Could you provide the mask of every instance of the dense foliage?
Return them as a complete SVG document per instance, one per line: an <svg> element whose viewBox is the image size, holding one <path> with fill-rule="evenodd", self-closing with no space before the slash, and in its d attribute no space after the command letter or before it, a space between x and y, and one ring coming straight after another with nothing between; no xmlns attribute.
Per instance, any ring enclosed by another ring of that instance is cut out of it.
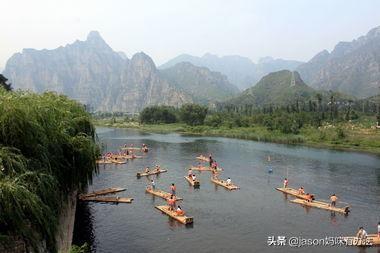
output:
<svg viewBox="0 0 380 253"><path fill-rule="evenodd" d="M140 121L144 123L150 124L157 123L174 123L177 121L176 112L174 107L164 106L153 106L149 107L146 107L140 114Z"/></svg>
<svg viewBox="0 0 380 253"><path fill-rule="evenodd" d="M10 91L12 90L11 84L9 82L8 84L8 79L6 78L1 74L0 75L0 87L3 87L5 90Z"/></svg>
<svg viewBox="0 0 380 253"><path fill-rule="evenodd" d="M294 101L282 106L269 104L268 106L255 107L253 104L240 105L228 104L217 105L215 109L209 111L206 107L194 104L186 104L180 108L176 108L163 106L154 106L146 108L140 113L140 122L148 124L163 123L184 123L190 126L195 126L204 125L215 128L226 127L224 128L244 127L261 126L270 131L278 131L284 134L299 134L301 129L306 126L318 128L322 126L323 124L345 122L358 119L361 114L362 117L379 115L378 103L380 99L376 97L366 100L362 100L354 101L349 99L345 101L339 100L335 97L336 93L332 93L327 97L317 93L315 96L303 101L295 99ZM338 136L344 139L344 134L339 131Z"/></svg>
<svg viewBox="0 0 380 253"><path fill-rule="evenodd" d="M208 111L207 107L201 105L193 104L187 104L178 109L173 107L163 106L156 106L146 107L140 114L139 119L141 123L149 124L164 123L171 123L182 122L186 124L194 126L195 125L201 125L203 124Z"/></svg>
<svg viewBox="0 0 380 253"><path fill-rule="evenodd" d="M95 161L100 152L95 142L95 129L90 121L90 117L81 105L65 97L50 93L45 93L41 95L25 92L8 92L0 88L0 242L5 246L9 246L16 237L21 240L34 250L39 246L38 242L45 241L48 252L55 252L55 236L60 209L67 195L74 190L84 188L91 179L96 165Z"/></svg>

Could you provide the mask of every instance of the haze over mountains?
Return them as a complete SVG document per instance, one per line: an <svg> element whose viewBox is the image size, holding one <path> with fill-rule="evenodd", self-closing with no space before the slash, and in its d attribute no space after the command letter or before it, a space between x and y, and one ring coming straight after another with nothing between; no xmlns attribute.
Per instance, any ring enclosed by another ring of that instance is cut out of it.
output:
<svg viewBox="0 0 380 253"><path fill-rule="evenodd" d="M208 53L201 57L198 57L186 54L179 55L158 67L161 69L165 69L173 66L181 62L189 62L197 66L206 67L213 71L217 71L226 75L229 81L235 85L240 89L243 90L254 85L264 76L269 73L285 69L294 70L304 62L290 60L274 59L271 57L267 57L261 58L257 64L256 64L248 58L236 55L219 57L212 54Z"/></svg>
<svg viewBox="0 0 380 253"><path fill-rule="evenodd" d="M194 96L201 82L202 90L210 90L209 94L204 94L200 101L204 103L208 103L231 96L237 92L237 88L230 84L225 77L218 73L194 66L189 66L189 70L185 70L180 66L173 69L174 73L170 74L166 72L161 74L157 69L152 59L144 53L137 53L129 60L124 53L113 51L100 36L98 32L90 32L85 41L76 41L63 47L51 50L43 50L25 49L20 53L14 54L8 61L3 74L12 82L14 88L26 89L38 92L42 92L47 90L59 92L101 111L125 111L134 113L149 105L162 104L176 106L196 100L200 102L199 96ZM182 73L192 77L186 80L186 85L182 85L176 78L184 80Z"/></svg>
<svg viewBox="0 0 380 253"><path fill-rule="evenodd" d="M350 42L339 42L330 54L326 49L319 53L308 62L299 66L297 69L305 81L312 87L317 89L332 90L341 92L360 97L367 97L378 93L380 84L380 26L371 30L364 36Z"/></svg>
<svg viewBox="0 0 380 253"><path fill-rule="evenodd" d="M102 38L98 32L90 32L85 42L78 40L71 44L51 50L24 49L21 53L14 54L8 61L3 73L12 83L14 88L27 89L37 92L42 92L48 90L60 92L85 104L91 105L96 111L122 111L134 113L149 105L166 105L179 106L185 103L193 102L205 104L212 104L223 101L232 102L236 104L252 103L258 106L268 103L282 103L298 97L307 97L314 96L317 90L330 90L344 93L362 98L378 94L380 83L380 27L377 27L358 39L351 42L339 42L331 53L325 50L319 53L309 61L304 63L267 57L255 64L248 58L240 56L226 56L220 57L210 54L199 57L188 55L180 55L157 68L150 57L142 52L134 55L130 59L122 52L115 52ZM239 94L239 89L254 86L261 78L256 87L250 88ZM291 87L289 83L296 84Z"/></svg>

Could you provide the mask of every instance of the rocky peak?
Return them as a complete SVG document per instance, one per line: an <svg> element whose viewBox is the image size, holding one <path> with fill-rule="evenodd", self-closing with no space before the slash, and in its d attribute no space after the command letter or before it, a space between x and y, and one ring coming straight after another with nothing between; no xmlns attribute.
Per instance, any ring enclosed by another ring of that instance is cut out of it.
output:
<svg viewBox="0 0 380 253"><path fill-rule="evenodd" d="M154 72L156 71L156 67L152 59L147 55L143 52L139 52L139 53L134 54L130 62L132 68L136 68L143 69L150 72Z"/></svg>
<svg viewBox="0 0 380 253"><path fill-rule="evenodd" d="M88 35L86 40L85 43L90 46L101 49L108 49L112 50L100 35L98 31L91 31Z"/></svg>
<svg viewBox="0 0 380 253"><path fill-rule="evenodd" d="M380 38L380 26L376 27L372 29L367 33L366 37L371 38Z"/></svg>
<svg viewBox="0 0 380 253"><path fill-rule="evenodd" d="M327 50L324 50L320 52L313 57L309 62L309 63L318 62L324 61L327 60L330 54Z"/></svg>

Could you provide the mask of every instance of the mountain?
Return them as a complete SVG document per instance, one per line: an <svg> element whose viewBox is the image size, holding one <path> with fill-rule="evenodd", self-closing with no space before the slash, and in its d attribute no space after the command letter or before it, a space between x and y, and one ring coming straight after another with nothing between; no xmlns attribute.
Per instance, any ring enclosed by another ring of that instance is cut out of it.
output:
<svg viewBox="0 0 380 253"><path fill-rule="evenodd" d="M301 78L298 72L294 72L286 70L271 73L263 77L255 86L245 90L239 95L225 102L228 104L241 105L250 104L259 107L270 104L279 105L285 105L293 103L297 99L305 101L315 95L316 91L305 84Z"/></svg>
<svg viewBox="0 0 380 253"><path fill-rule="evenodd" d="M239 92L238 88L228 82L227 77L218 72L214 72L204 67L198 67L188 62L181 62L169 68L164 69L160 71L161 76L182 91L194 98L194 101L202 104L209 102L210 100L219 101L236 94Z"/></svg>
<svg viewBox="0 0 380 253"><path fill-rule="evenodd" d="M67 95L84 103L97 107L101 101L105 98L106 94L104 90L113 83L120 82L120 73L123 67L126 62L106 44L100 36L98 32L90 32L86 41L77 41L71 44L52 50L45 50L25 49L20 53L16 53L8 60L3 74L9 79L15 89L27 89L36 92L42 92L47 90L54 91Z"/></svg>
<svg viewBox="0 0 380 253"><path fill-rule="evenodd" d="M206 103L225 98L236 93L236 88L228 82L226 78L219 73L212 72L205 68L194 66L190 64L181 64L171 69L172 73L168 70L161 72L157 69L152 59L144 53L137 53L130 59L122 52L114 52L103 39L98 32L93 31L89 33L85 41L76 41L63 47L50 50L25 49L20 53L16 53L8 60L3 74L9 79L15 89L27 89L35 92L54 91L68 96L90 106L96 110L107 111L124 111L135 113L147 106L160 104L176 106L195 101ZM200 87L203 92L199 92Z"/></svg>
<svg viewBox="0 0 380 253"><path fill-rule="evenodd" d="M160 75L152 59L147 55L141 52L134 55L130 61L126 61L125 65L121 73L120 81L112 83L109 88L107 86L108 95L102 102L102 103L98 110L105 111L118 111L137 112L150 105L166 105L179 106L185 103L192 102L192 98L180 91L176 87L160 77Z"/></svg>
<svg viewBox="0 0 380 253"><path fill-rule="evenodd" d="M217 71L227 76L229 81L242 90L253 85L262 77L271 72L286 69L293 70L303 62L275 59L269 57L263 58L256 64L254 63L248 58L236 55L219 57L208 53L201 57L192 56L187 54L183 54L176 57L159 67L161 69L169 68L181 62L189 62L197 66L206 67L213 71Z"/></svg>
<svg viewBox="0 0 380 253"><path fill-rule="evenodd" d="M330 90L342 92L360 97L367 97L378 93L378 88L380 84L380 26L371 30L364 36L350 42L339 42L331 52L324 50L316 55L308 62L299 66L297 70L305 81L312 87L317 89Z"/></svg>

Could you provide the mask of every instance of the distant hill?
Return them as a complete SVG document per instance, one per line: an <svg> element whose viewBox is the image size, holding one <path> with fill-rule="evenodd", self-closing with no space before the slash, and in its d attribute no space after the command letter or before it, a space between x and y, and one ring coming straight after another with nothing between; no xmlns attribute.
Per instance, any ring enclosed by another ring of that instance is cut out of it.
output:
<svg viewBox="0 0 380 253"><path fill-rule="evenodd" d="M177 106L195 101L207 103L223 99L236 93L237 89L227 81L225 77L219 73L213 72L207 69L189 64L181 64L161 73L156 67L152 59L147 55L141 52L134 55L130 59L122 52L115 52L103 39L98 32L93 31L89 33L85 41L79 41L51 50L24 49L21 53L16 53L8 60L3 75L9 79L15 89L27 89L35 92L54 91L64 94L85 104L98 111L123 111L133 113L141 111L145 107L151 105L166 105Z"/></svg>
<svg viewBox="0 0 380 253"><path fill-rule="evenodd" d="M238 88L228 82L227 77L218 72L211 71L207 68L194 66L193 64L186 62L181 62L169 68L164 69L160 71L161 76L180 90L191 96L195 102L202 103L206 103L212 101L220 101L229 97L231 97L239 92Z"/></svg>
<svg viewBox="0 0 380 253"><path fill-rule="evenodd" d="M283 106L291 104L298 100L300 102L306 102L309 100L316 100L317 94L321 95L322 99L326 104L329 99L331 94L327 91L318 91L305 84L298 72L294 71L283 70L281 71L271 73L262 78L254 87L247 89L237 96L224 102L224 104L232 104L237 106L246 105L252 105L256 107L261 107L271 105ZM337 101L345 101L353 99L355 98L353 97L334 92L333 95Z"/></svg>
<svg viewBox="0 0 380 253"><path fill-rule="evenodd" d="M280 105L285 105L294 102L297 97L300 100L305 100L312 97L317 92L305 84L298 73L286 70L271 73L262 78L255 86L245 90L238 96L226 102L237 105L251 104L258 107L271 104Z"/></svg>
<svg viewBox="0 0 380 253"><path fill-rule="evenodd" d="M226 56L220 57L208 53L201 57L192 56L187 54L180 55L170 60L166 63L160 66L159 69L163 69L171 67L181 62L189 62L197 66L206 67L213 71L217 71L227 76L229 81L240 89L242 90L253 85L262 77L268 73L285 69L293 70L303 62L289 60L275 59L268 57L263 58L256 64L246 57L238 56Z"/></svg>
<svg viewBox="0 0 380 253"><path fill-rule="evenodd" d="M368 32L368 34L350 42L339 42L331 53L326 50L319 53L308 62L299 66L297 70L305 81L312 87L316 89L329 90L337 91L352 95L359 97L367 97L378 93L378 88L380 85L380 27L376 27Z"/></svg>

